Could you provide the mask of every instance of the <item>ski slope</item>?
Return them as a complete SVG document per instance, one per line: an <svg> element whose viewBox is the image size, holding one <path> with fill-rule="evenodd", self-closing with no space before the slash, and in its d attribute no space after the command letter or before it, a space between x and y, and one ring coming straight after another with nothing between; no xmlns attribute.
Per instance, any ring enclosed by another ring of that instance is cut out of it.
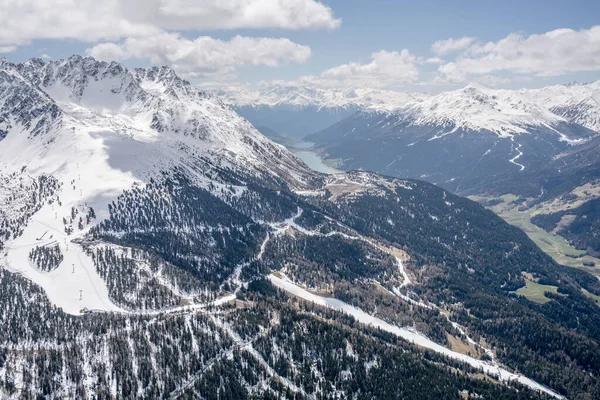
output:
<svg viewBox="0 0 600 400"><path fill-rule="evenodd" d="M535 390L543 392L552 396L558 399L563 399L564 397L544 386L524 376L510 372L496 364L483 361L471 357L448 349L436 343L419 333L411 329L399 327L388 323L348 304L335 298L328 298L316 295L296 285L288 279L279 277L271 273L268 278L275 286L303 299L318 305L340 311L352 316L359 322L384 330L400 337L414 344L431 350L456 360L466 363L475 368L481 369L487 374L491 375L503 381L516 381Z"/></svg>
<svg viewBox="0 0 600 400"><path fill-rule="evenodd" d="M284 179L294 187L305 188L317 175L283 146L271 142L231 109L181 79L168 67L130 70L117 63L99 62L89 57L74 56L67 59L45 63L35 58L20 65L0 60L0 143L0 177L16 177L22 181L35 180L42 176L52 177L61 183L54 202L46 204L26 221L22 235L6 241L4 250L0 256L0 265L31 280L45 290L51 302L71 314L80 314L83 310L124 311L110 301L106 285L97 273L91 260L76 241L85 237L91 227L109 216L108 207L123 191L177 171L185 174L200 187L223 187L215 176L214 170L230 169L257 176ZM54 270L47 272L38 269L29 259L29 252L36 246L58 245L65 260ZM11 193L16 188L0 186L0 211L8 211L14 206ZM91 209L95 211L96 219L80 229L77 221ZM63 218L70 220L73 210L78 212L74 222L65 225ZM74 229L68 232L67 225Z"/></svg>
<svg viewBox="0 0 600 400"><path fill-rule="evenodd" d="M67 236L53 217L55 211L48 204L34 217L21 236L6 246L7 254L5 260L5 265L9 271L20 274L43 288L51 302L68 313L74 315L80 315L84 309L108 311L124 311L113 303L109 298L106 284L97 273L93 263L80 246L72 242L71 238ZM49 272L39 270L29 259L29 252L36 246L54 245L58 244L64 257L62 263L55 269ZM45 239L38 240L43 234Z"/></svg>

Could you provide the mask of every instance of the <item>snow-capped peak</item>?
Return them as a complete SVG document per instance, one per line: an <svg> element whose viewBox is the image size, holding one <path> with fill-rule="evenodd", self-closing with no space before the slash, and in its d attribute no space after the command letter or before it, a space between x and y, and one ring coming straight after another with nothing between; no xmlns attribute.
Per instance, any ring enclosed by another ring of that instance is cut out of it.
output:
<svg viewBox="0 0 600 400"><path fill-rule="evenodd" d="M168 66L131 71L117 62L101 62L89 57L74 56L67 59L46 63L36 58L22 64L13 64L3 60L0 64L0 101L2 113L0 117L0 152L10 144L11 152L0 157L4 161L12 160L18 165L34 165L48 160L29 150L35 144L27 140L33 132L48 131L51 135L43 139L43 148L50 153L62 143L79 150L85 141L94 141L101 145L98 149L102 157L110 158L115 142L128 141L131 146L141 146L139 157L150 147L154 148L152 157L129 167L138 168L146 175L152 171L181 163L185 158L212 157L218 163L226 163L253 173L274 175L300 187L314 173L283 147L272 142L259 133L254 127L217 99L207 95L179 77ZM169 149L158 160L155 153L161 153L163 149Z"/></svg>
<svg viewBox="0 0 600 400"><path fill-rule="evenodd" d="M530 91L531 96L537 103L570 121L579 124L595 131L600 132L600 81L587 84L550 86L540 89Z"/></svg>
<svg viewBox="0 0 600 400"><path fill-rule="evenodd" d="M353 108L365 111L392 112L401 115L407 114L419 124L432 123L450 127L492 131L504 136L527 132L527 127L536 126L551 126L565 122L579 124L585 128L600 132L600 81L586 84L551 86L540 89L500 90L488 88L475 82L457 90L439 93L434 95L386 90L366 89L327 89L291 86L283 84L265 86L257 90L235 87L214 92L227 103L238 107L249 106L258 108L263 107L286 107L297 108L314 107L318 109Z"/></svg>
<svg viewBox="0 0 600 400"><path fill-rule="evenodd" d="M17 129L27 132L28 136L37 136L45 133L59 125L64 115L51 98L34 83L21 75L17 67L5 60L0 60L0 141L12 130Z"/></svg>
<svg viewBox="0 0 600 400"><path fill-rule="evenodd" d="M250 171L273 174L292 181L312 173L307 167L283 147L273 143L262 135L249 123L220 101L202 92L188 82L182 79L169 67L157 67L132 71L117 62L102 62L89 57L74 56L67 59L45 63L37 58L17 65L7 62L0 63L0 73L3 78L2 100L8 105L18 101L21 108L25 104L31 104L34 115L25 115L22 111L4 106L5 120L31 129L30 125L39 117L41 106L52 110L55 116L64 115L68 117L62 128L73 131L102 132L128 137L140 142L160 143L168 147L184 147L214 156ZM53 138L62 133L55 129Z"/></svg>
<svg viewBox="0 0 600 400"><path fill-rule="evenodd" d="M467 92L472 91L480 91L482 92L490 90L490 89L483 85L477 82L472 82L468 84L462 89L458 89L460 90L467 91Z"/></svg>
<svg viewBox="0 0 600 400"><path fill-rule="evenodd" d="M444 92L418 103L411 104L396 112L404 118L411 118L415 125L431 125L446 126L450 129L457 129L494 132L501 136L507 136L527 132L529 127L542 126L553 126L566 120L554 114L550 111L534 102L526 92L503 90L491 90L479 84L472 83L464 88L448 92Z"/></svg>
<svg viewBox="0 0 600 400"><path fill-rule="evenodd" d="M0 180L35 191L37 182L46 178L54 181L52 202L33 196L41 202L34 216L15 213L11 219L25 221L23 235L6 245L15 247L0 256L3 265L41 285L52 302L75 314L83 307L110 310L118 309L109 299L106 287L88 256L73 240L82 238L90 226L74 231L66 229L63 218L78 210L94 209L99 222L109 216L109 204L127 189L144 187L155 180L181 175L196 185L220 195L245 192L246 181L256 181L268 185L307 189L321 177L285 148L272 142L222 102L201 92L167 68L130 71L119 63L100 62L88 57L74 56L68 59L46 63L36 58L20 65L0 60ZM67 255L56 271L46 274L31 266L27 260L29 249L39 243L46 231L54 238L43 243L58 243ZM0 216L12 212L11 194L2 191ZM74 286L87 294L83 301L74 296ZM85 269L85 273L71 273L71 263Z"/></svg>
<svg viewBox="0 0 600 400"><path fill-rule="evenodd" d="M155 67L147 69L137 68L132 72L141 87L145 90L160 95L167 95L174 98L181 96L196 96L200 94L199 90L186 81L177 76L173 69L167 66Z"/></svg>

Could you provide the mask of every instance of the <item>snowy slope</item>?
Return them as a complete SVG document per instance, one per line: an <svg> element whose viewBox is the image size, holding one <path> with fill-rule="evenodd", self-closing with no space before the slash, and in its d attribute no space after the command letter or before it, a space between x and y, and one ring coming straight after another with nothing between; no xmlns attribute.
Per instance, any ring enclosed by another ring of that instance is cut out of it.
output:
<svg viewBox="0 0 600 400"><path fill-rule="evenodd" d="M400 327L388 323L348 304L335 298L319 296L306 290L290 281L287 277L280 277L272 274L267 277L275 286L298 297L321 306L336 310L352 316L358 322L369 325L393 334L419 346L444 355L452 359L458 360L495 377L501 381L516 381L535 390L545 393L557 399L564 399L564 397L550 389L522 375L513 373L494 363L484 361L453 351L434 342L410 327Z"/></svg>
<svg viewBox="0 0 600 400"><path fill-rule="evenodd" d="M476 83L472 83L461 89L432 95L425 94L373 89L326 89L277 85L254 90L245 88L233 87L214 92L227 103L237 107L269 108L289 107L301 110L308 107L315 107L319 109L344 109L355 107L365 111L393 112L413 119L416 125L432 124L443 126L451 126L462 129L492 131L501 136L508 136L526 132L529 126L542 127L553 126L566 122L577 124L589 129L600 132L600 81L589 84L581 85L550 86L540 89L502 90L490 89Z"/></svg>
<svg viewBox="0 0 600 400"><path fill-rule="evenodd" d="M359 112L325 129L306 137L328 158L342 163L339 167L344 170L363 169L397 177L424 179L458 193L468 189L474 183L488 180L494 177L541 168L563 153L573 150L574 146L583 145L598 135L598 133L551 111L537 101L529 91L492 90L479 85L473 84L462 89L441 93L419 102L410 104L390 112L368 110Z"/></svg>
<svg viewBox="0 0 600 400"><path fill-rule="evenodd" d="M66 60L46 63L36 59L17 65L2 61L0 65L0 176L34 180L41 176L51 176L61 184L50 203L48 199L31 218L24 217L23 235L6 242L0 263L37 283L45 289L51 301L70 313L77 314L83 308L109 310L120 309L109 300L106 286L95 270L91 260L77 243L95 222L80 229L72 229L71 216L75 209L82 216L92 207L99 222L108 216L108 204L126 189L134 185L143 186L152 178L176 169L186 174L201 187L211 186L214 171L226 169L289 184L293 188L306 188L317 175L282 146L272 143L226 105L203 93L178 77L168 68L129 71L118 63L98 62L94 59L74 56ZM59 244L64 259L59 267L50 272L39 271L27 257L33 247ZM0 211L7 212L16 205L10 190L1 205Z"/></svg>
<svg viewBox="0 0 600 400"><path fill-rule="evenodd" d="M539 104L550 110L556 114L572 122L576 123L593 130L600 132L600 80L593 83L580 85L567 85L549 86L541 89L529 91L530 96Z"/></svg>
<svg viewBox="0 0 600 400"><path fill-rule="evenodd" d="M518 92L506 90L491 90L477 84L471 84L462 89L443 93L418 103L407 106L397 111L402 118L411 120L414 125L452 126L455 130L487 131L497 133L501 138L528 132L528 127L551 127L567 121L532 101L526 92Z"/></svg>

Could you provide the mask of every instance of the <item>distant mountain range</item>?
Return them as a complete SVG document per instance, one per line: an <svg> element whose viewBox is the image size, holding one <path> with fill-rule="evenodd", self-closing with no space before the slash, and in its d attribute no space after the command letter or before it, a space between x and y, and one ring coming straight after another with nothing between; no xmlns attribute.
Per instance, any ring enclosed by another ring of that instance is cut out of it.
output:
<svg viewBox="0 0 600 400"><path fill-rule="evenodd" d="M272 86L259 90L232 89L219 91L219 95L257 126L263 127L267 135L302 136L302 132L318 131L304 137L315 144L318 151L344 170L365 169L394 176L424 179L459 193L470 193L483 188L482 181L510 176L514 173L547 168L557 156L575 151L600 132L600 81L581 85L552 86L533 90L493 90L478 84L471 84L462 89L433 95L377 90L314 89L285 86Z"/></svg>
<svg viewBox="0 0 600 400"><path fill-rule="evenodd" d="M450 125L473 130L486 129L500 134L518 132L523 132L523 125L535 125L554 124L560 121L574 123L595 131L600 130L600 82L577 85L553 86L532 90L493 90L478 84L471 84L463 89L438 94L414 93L372 89L327 89L279 85L272 85L257 89L235 87L214 91L225 102L231 105L256 126L265 126L280 134L299 137L314 133L359 111L413 116L416 124Z"/></svg>
<svg viewBox="0 0 600 400"><path fill-rule="evenodd" d="M597 122L589 108L581 107L582 103L590 105L593 101L598 83L585 86L563 88L571 95L563 97L560 116L556 112L559 101L552 93L557 89L547 88L547 97L553 97L552 111L548 99L544 106L542 92L493 90L477 85L470 85L463 89L442 93L419 102L408 104L392 111L361 111L321 131L307 137L327 158L336 159L342 169L366 169L394 176L424 179L459 193L467 193L475 181L500 177L505 175L544 167L557 156L584 144L597 135ZM579 96L579 103L572 99Z"/></svg>
<svg viewBox="0 0 600 400"><path fill-rule="evenodd" d="M213 92L257 127L266 127L280 135L301 138L309 134L323 129L351 115L360 110L391 110L428 97L430 95L419 93L410 93L371 89L325 89L278 85L272 85L257 90L235 87L220 90Z"/></svg>

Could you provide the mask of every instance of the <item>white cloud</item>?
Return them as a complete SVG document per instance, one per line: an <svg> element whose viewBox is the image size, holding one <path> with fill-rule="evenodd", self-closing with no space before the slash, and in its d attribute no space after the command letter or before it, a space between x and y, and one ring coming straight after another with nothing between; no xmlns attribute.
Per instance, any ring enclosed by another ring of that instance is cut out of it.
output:
<svg viewBox="0 0 600 400"><path fill-rule="evenodd" d="M511 83L513 79L505 77L503 77L492 75L485 75L475 79L474 81L486 86L495 87L505 85Z"/></svg>
<svg viewBox="0 0 600 400"><path fill-rule="evenodd" d="M17 48L18 47L13 45L10 45L6 46L0 46L0 53L9 53L14 52Z"/></svg>
<svg viewBox="0 0 600 400"><path fill-rule="evenodd" d="M341 20L334 17L331 8L316 0L163 0L133 0L121 2L123 12L130 20L147 22L165 29L185 30L192 29L225 29L248 28L316 29L333 29L339 27Z"/></svg>
<svg viewBox="0 0 600 400"><path fill-rule="evenodd" d="M170 64L179 72L188 77L214 77L231 76L236 67L248 65L256 66L258 65L275 66L288 61L303 63L309 59L311 54L310 48L293 42L285 38L256 38L236 36L230 40L226 41L204 36L191 40L183 37L176 33L163 33L149 37L128 38L121 43L102 43L94 46L86 51L87 54L101 60L148 59L154 64Z"/></svg>
<svg viewBox="0 0 600 400"><path fill-rule="evenodd" d="M465 49L471 45L476 38L466 36L457 39L451 38L444 40L439 40L432 44L432 50L435 54L442 55L459 51Z"/></svg>
<svg viewBox="0 0 600 400"><path fill-rule="evenodd" d="M36 39L73 39L92 42L103 40L116 40L127 37L147 36L167 30L230 29L246 28L313 29L334 29L340 25L341 20L335 18L330 8L315 0L115 0L62 0L58 1L38 0L0 0L0 45L19 45L28 43Z"/></svg>
<svg viewBox="0 0 600 400"><path fill-rule="evenodd" d="M578 31L567 29L560 29L541 34L536 34L526 37L514 33L496 42L491 42L473 45L453 62L442 65L438 68L439 79L449 83L460 83L470 79L474 76L482 76L502 72L529 75L541 77L558 76L567 73L586 71L600 71L600 25L591 28Z"/></svg>
<svg viewBox="0 0 600 400"><path fill-rule="evenodd" d="M131 38L126 40L125 44L121 45L111 42L101 43L94 46L92 48L86 49L86 54L87 54L99 60L110 61L114 61L132 58L133 56L127 53L124 49L127 43L135 39L131 39Z"/></svg>
<svg viewBox="0 0 600 400"><path fill-rule="evenodd" d="M50 59L53 58L49 55L45 53L43 53L40 57L40 58L45 59Z"/></svg>
<svg viewBox="0 0 600 400"><path fill-rule="evenodd" d="M391 52L383 50L376 52L371 55L371 62L364 64L352 62L331 68L324 71L319 76L303 76L294 84L301 85L307 85L323 87L369 87L373 88L390 87L396 87L403 84L414 83L419 79L419 71L416 66L417 58L405 49L400 52L395 51Z"/></svg>
<svg viewBox="0 0 600 400"><path fill-rule="evenodd" d="M432 58L427 58L425 61L425 63L430 64L440 64L444 63L444 60L438 57L430 57Z"/></svg>
<svg viewBox="0 0 600 400"><path fill-rule="evenodd" d="M59 1L37 0L0 0L0 43L16 45L26 44L36 39L66 39L70 38L85 41L94 41L102 39L116 39L120 37L142 34L151 34L156 32L157 28L148 24L139 22L133 23L125 19L119 11L120 7L118 0L97 1L93 0L63 0Z"/></svg>

